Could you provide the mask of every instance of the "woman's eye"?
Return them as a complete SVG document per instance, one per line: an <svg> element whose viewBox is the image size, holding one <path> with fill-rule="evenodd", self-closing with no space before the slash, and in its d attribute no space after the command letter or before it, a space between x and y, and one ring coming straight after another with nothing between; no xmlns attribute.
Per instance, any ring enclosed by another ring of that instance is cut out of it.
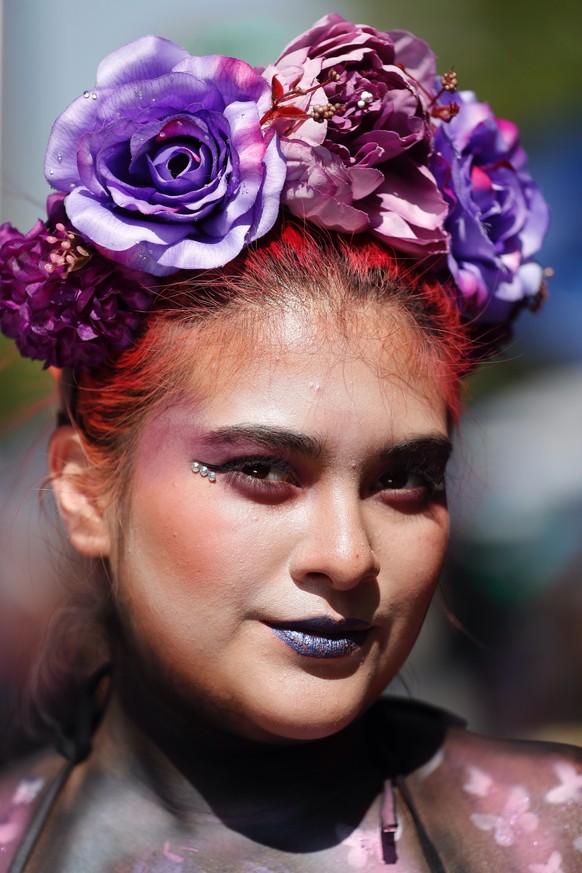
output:
<svg viewBox="0 0 582 873"><path fill-rule="evenodd" d="M429 499L445 492L445 484L444 473L437 474L405 469L389 471L377 479L376 488L379 492L384 492L392 498L401 501L413 501Z"/></svg>
<svg viewBox="0 0 582 873"><path fill-rule="evenodd" d="M283 465L268 461L249 461L240 464L236 469L240 473L251 478L271 482L291 482L292 478L289 470L285 469Z"/></svg>
<svg viewBox="0 0 582 873"><path fill-rule="evenodd" d="M411 490L427 486L429 484L427 478L419 473L402 470L388 473L381 477L380 482L382 488L392 490Z"/></svg>
<svg viewBox="0 0 582 873"><path fill-rule="evenodd" d="M283 458L257 457L245 457L241 458L235 458L221 465L207 465L218 474L223 474L235 484L247 488L251 487L255 490L285 492L287 491L287 486L298 486L299 482L297 472L294 466Z"/></svg>

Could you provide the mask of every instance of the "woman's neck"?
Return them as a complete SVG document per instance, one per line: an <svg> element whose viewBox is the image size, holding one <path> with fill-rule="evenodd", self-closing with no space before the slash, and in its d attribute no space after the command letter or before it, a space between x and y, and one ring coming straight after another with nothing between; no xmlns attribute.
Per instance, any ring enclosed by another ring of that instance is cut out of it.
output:
<svg viewBox="0 0 582 873"><path fill-rule="evenodd" d="M353 797L358 796L358 805L365 803L381 788L367 751L364 720L360 720L341 732L322 740L291 745L259 743L227 733L201 719L168 712L163 703L151 704L146 695L123 694L123 686L114 686L104 719L95 739L93 766L118 773L182 818L190 815L211 814L236 827L258 821L264 826L285 819L309 816L312 809L336 808L339 803L345 813ZM355 782L365 791L355 791Z"/></svg>

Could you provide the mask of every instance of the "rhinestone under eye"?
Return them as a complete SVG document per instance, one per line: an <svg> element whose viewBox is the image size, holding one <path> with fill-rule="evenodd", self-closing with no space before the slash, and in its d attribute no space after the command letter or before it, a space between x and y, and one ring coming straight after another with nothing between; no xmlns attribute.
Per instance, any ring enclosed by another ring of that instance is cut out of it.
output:
<svg viewBox="0 0 582 873"><path fill-rule="evenodd" d="M199 473L201 477L207 478L211 482L215 482L217 478L216 472L211 470L205 465L197 461L193 461L191 464L191 469L193 473Z"/></svg>

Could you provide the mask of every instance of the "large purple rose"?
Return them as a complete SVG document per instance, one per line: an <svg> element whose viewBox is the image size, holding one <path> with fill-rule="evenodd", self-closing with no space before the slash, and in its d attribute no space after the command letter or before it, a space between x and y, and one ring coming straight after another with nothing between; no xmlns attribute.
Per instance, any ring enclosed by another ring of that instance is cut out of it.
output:
<svg viewBox="0 0 582 873"><path fill-rule="evenodd" d="M506 322L520 306L536 297L542 284L542 269L533 259L540 248L548 225L548 207L527 169L527 157L519 142L518 130L513 123L496 118L487 104L478 102L473 92L458 92L453 95L443 95L443 102L454 100L459 106L459 112L450 122L440 125L435 134L435 151L432 167L449 206L449 212L445 225L450 237L449 267L460 293L459 303L466 316L488 322Z"/></svg>
<svg viewBox="0 0 582 873"><path fill-rule="evenodd" d="M232 260L248 243L269 231L277 217L286 169L275 130L261 128L261 119L272 103L268 83L244 61L220 56L193 57L171 42L150 35L113 52L99 65L96 88L75 100L54 123L46 154L45 173L52 187L67 194L65 205L71 224L112 259L154 275L167 275L180 269L215 268Z"/></svg>
<svg viewBox="0 0 582 873"><path fill-rule="evenodd" d="M87 369L103 363L111 352L120 352L131 344L144 313L151 306L152 292L143 286L143 275L127 269L85 247L82 240L64 222L66 218L62 203L62 195L52 195L48 201L49 226L39 220L26 235L9 224L0 225L0 328L5 335L15 340L20 352L26 357L45 361L45 366L72 367L78 370Z"/></svg>
<svg viewBox="0 0 582 873"><path fill-rule="evenodd" d="M288 137L282 136L281 147L290 165L282 199L291 211L325 227L352 232L356 228L374 233L398 250L420 255L446 252L447 243L443 225L447 207L427 166L432 146L432 130L424 96L416 83L398 64L412 63L410 73L422 82L434 74L434 57L424 42L404 32L395 32L394 37L368 26L352 24L335 13L323 18L289 45L275 64L279 68L300 51L322 62L318 80L323 86L328 103L322 123L326 126L321 148L313 148L309 156L303 148L303 172L299 172L296 156L301 150L301 127ZM321 210L315 201L323 197L329 200L326 210Z"/></svg>

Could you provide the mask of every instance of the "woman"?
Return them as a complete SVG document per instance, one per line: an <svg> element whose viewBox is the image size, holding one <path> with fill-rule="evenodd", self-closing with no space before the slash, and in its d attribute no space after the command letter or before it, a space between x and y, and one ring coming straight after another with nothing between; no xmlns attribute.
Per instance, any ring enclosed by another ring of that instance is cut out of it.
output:
<svg viewBox="0 0 582 873"><path fill-rule="evenodd" d="M93 612L77 609L76 657L87 669L109 659L88 684L55 752L46 752L7 771L0 786L0 869L15 871L316 871L357 869L575 871L582 847L582 759L567 747L494 742L468 733L456 719L418 703L377 699L410 652L438 579L449 533L444 473L459 405L460 378L521 307L541 294L541 270L533 260L548 217L513 130L446 75L434 87L434 58L425 44L406 33L382 34L331 15L294 42L262 75L234 58L195 58L163 39L145 38L107 57L99 69L96 89L75 101L55 123L47 151L46 175L59 193L49 198L49 218L24 235L7 224L2 228L1 325L25 353L61 369L62 415L49 447L50 478L68 539L86 564L76 583Z"/></svg>

